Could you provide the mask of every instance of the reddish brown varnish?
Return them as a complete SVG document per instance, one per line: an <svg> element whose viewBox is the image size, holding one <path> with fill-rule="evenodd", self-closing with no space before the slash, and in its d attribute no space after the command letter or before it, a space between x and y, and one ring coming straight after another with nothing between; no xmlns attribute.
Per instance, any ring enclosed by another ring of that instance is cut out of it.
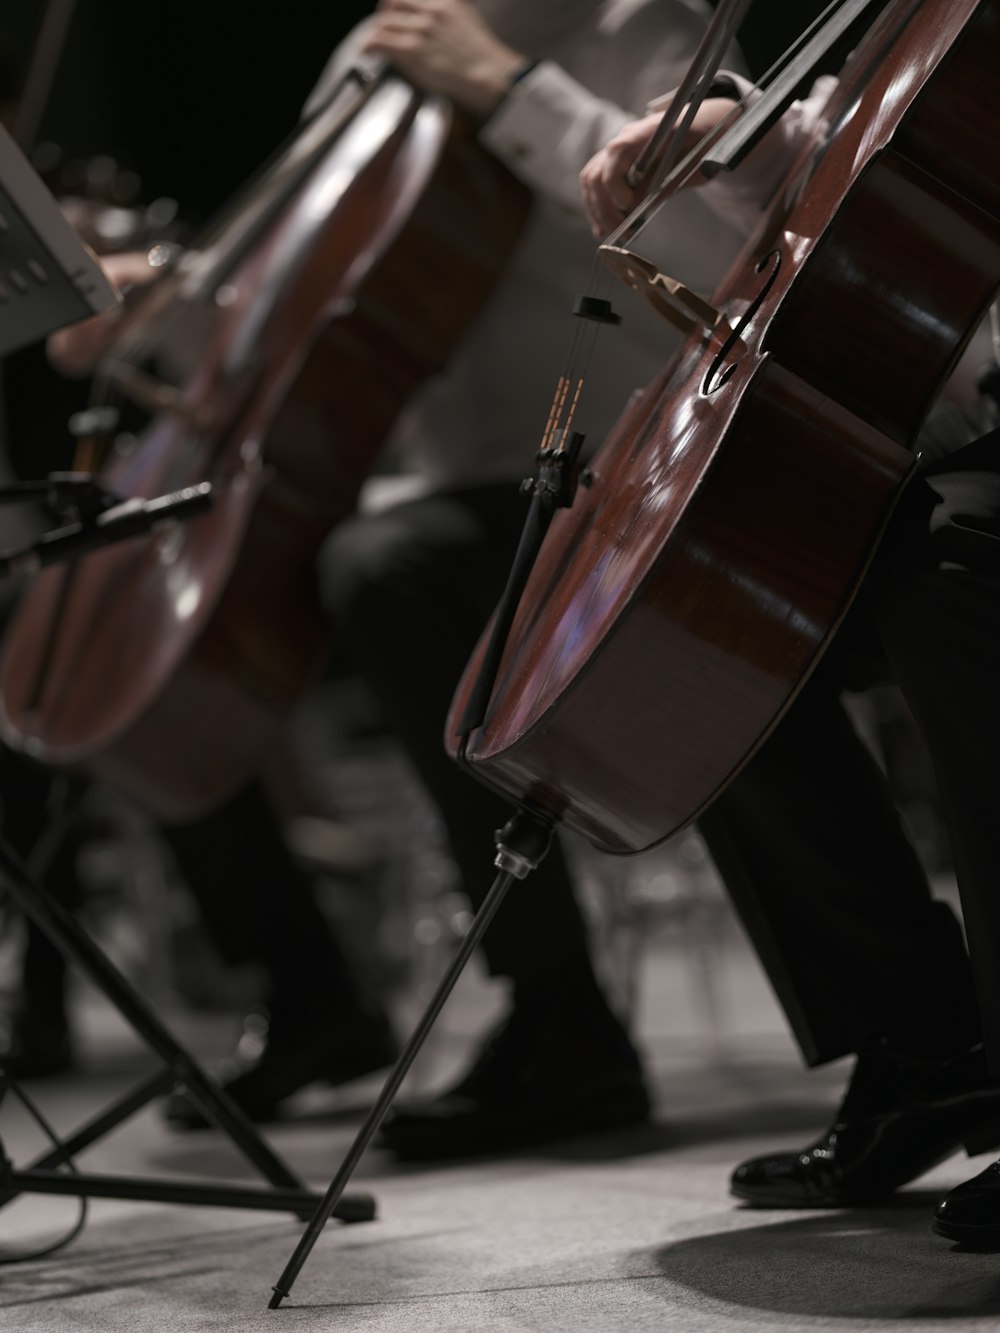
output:
<svg viewBox="0 0 1000 1333"><path fill-rule="evenodd" d="M470 736L466 756L479 774L514 797L552 813L604 850L634 853L667 837L704 810L764 739L819 658L856 589L913 459L908 450L935 395L985 311L1000 279L1000 180L995 149L1000 122L1000 5L994 0L900 0L887 9L847 66L825 123L779 191L774 207L714 299L733 327L749 312L735 345L694 337L595 455L593 485L555 518L521 602L485 724ZM478 664L478 652L460 686L448 725L448 747Z"/></svg>
<svg viewBox="0 0 1000 1333"><path fill-rule="evenodd" d="M248 245L242 239L259 192L141 301L107 360L136 361L139 347L153 368L168 366L190 420L168 411L155 416L132 454L104 470L102 483L118 495L153 497L205 479L214 482L216 502L211 513L165 534L129 542L42 575L29 589L6 641L2 667L3 734L7 740L54 765L78 765L123 787L164 820L184 819L209 809L252 776L287 709L319 663L323 639L310 576L317 548L332 526L351 511L384 437L412 392L441 366L492 288L519 234L529 194L455 122L449 106L386 76L331 142L274 220ZM52 655L39 692L39 672L54 623Z"/></svg>

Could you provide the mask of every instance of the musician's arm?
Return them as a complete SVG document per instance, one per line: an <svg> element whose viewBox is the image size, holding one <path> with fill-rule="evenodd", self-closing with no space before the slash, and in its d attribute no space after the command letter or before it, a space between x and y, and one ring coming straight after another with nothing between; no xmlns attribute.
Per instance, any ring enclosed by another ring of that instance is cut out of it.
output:
<svg viewBox="0 0 1000 1333"><path fill-rule="evenodd" d="M692 8L666 0L647 34L638 29L629 40L609 45L604 84L610 95L599 96L581 84L554 61L544 60L515 84L484 127L480 138L521 177L541 194L579 217L581 210L578 174L593 153L645 109L647 102L665 87L675 86L684 75L701 36L703 28Z"/></svg>
<svg viewBox="0 0 1000 1333"><path fill-rule="evenodd" d="M749 232L812 132L837 81L827 75L817 81L808 98L796 102L734 172L720 172L709 181L696 174L689 183L701 186L704 202L742 230ZM587 162L580 175L580 187L588 218L596 235L605 235L640 202L641 194L630 187L626 179L627 171L655 129L671 95L667 94L650 104L655 110L638 120L629 122ZM691 130L691 144L732 113L733 101L711 98L703 102ZM736 72L727 75L740 96L751 101L757 96L749 82Z"/></svg>
<svg viewBox="0 0 1000 1333"><path fill-rule="evenodd" d="M510 47L492 32L469 0L382 0L377 13L349 38L347 53L339 49L320 82L320 89L331 90L352 56L386 58L419 86L448 96L483 121L479 136L490 149L540 195L551 200L576 219L583 219L577 176L588 158L663 89L679 83L705 28L699 12L683 0L662 0L615 19L618 26L608 34L604 61L593 73L599 94L588 89L552 59L533 60L542 53Z"/></svg>
<svg viewBox="0 0 1000 1333"><path fill-rule="evenodd" d="M441 93L479 117L487 117L503 97L515 74L526 60L523 54L501 41L467 0L383 0L376 14L362 21L337 45L305 104L304 115L309 115L329 97L351 69L373 70L382 59L425 91Z"/></svg>

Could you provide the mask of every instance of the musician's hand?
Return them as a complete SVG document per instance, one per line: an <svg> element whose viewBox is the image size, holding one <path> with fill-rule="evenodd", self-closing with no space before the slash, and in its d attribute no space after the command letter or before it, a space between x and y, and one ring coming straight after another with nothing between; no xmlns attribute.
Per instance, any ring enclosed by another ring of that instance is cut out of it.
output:
<svg viewBox="0 0 1000 1333"><path fill-rule="evenodd" d="M581 173L580 182L585 209L595 236L600 239L614 231L648 192L648 187L638 190L632 188L627 181L628 172L656 130L670 99L664 98L662 107L640 119L629 123L585 165ZM683 151L684 155L697 147L705 137L720 127L736 110L736 104L728 98L707 98L699 108L689 129ZM685 186L702 183L704 178L696 173L685 182Z"/></svg>
<svg viewBox="0 0 1000 1333"><path fill-rule="evenodd" d="M402 73L425 91L444 94L463 108L487 117L501 101L513 77L525 57L499 40L468 0L380 0L364 50L369 53L384 56Z"/></svg>
<svg viewBox="0 0 1000 1333"><path fill-rule="evenodd" d="M627 173L661 122L661 113L655 113L629 123L593 157L587 163L579 176L585 210L595 236L601 238L613 232L636 206L641 196L628 184Z"/></svg>
<svg viewBox="0 0 1000 1333"><path fill-rule="evenodd" d="M49 361L60 372L70 378L80 378L90 373L115 337L122 307L117 307L59 330L49 336L46 343L46 350ZM149 282L156 274L156 269L150 265L147 251L105 255L100 262L112 284L121 290Z"/></svg>

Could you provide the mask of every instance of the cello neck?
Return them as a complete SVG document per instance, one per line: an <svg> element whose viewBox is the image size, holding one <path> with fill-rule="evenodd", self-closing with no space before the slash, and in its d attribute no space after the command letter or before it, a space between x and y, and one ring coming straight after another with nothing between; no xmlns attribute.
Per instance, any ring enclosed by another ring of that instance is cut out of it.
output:
<svg viewBox="0 0 1000 1333"><path fill-rule="evenodd" d="M636 236L651 219L665 201L696 174L709 178L724 170L733 170L781 117L795 97L798 86L811 77L834 46L855 23L880 0L833 0L826 13L827 17L816 24L776 62L766 90L752 105L741 104L728 127L714 132L710 140L678 161L679 151L671 152L671 143L681 144L717 65L703 64L702 49L684 82L647 147L630 171L629 180L634 182L637 173L650 174L646 161L654 162L663 151L666 155L660 167L660 181L622 226L621 235ZM713 52L718 62L724 49L710 32L703 43L705 62ZM735 1L729 15L738 23L743 8ZM900 26L919 6L921 0L914 0ZM731 37L735 29L727 23L724 36Z"/></svg>
<svg viewBox="0 0 1000 1333"><path fill-rule="evenodd" d="M248 255L313 170L331 144L363 107L387 76L387 66L381 64L364 70L349 68L313 114L289 136L260 171L238 192L237 196L209 225L204 235L179 262L178 268L184 277L183 294L189 298L215 290Z"/></svg>
<svg viewBox="0 0 1000 1333"><path fill-rule="evenodd" d="M846 0L803 47L801 51L781 69L761 98L748 107L700 163L698 169L703 176L710 177L722 170L733 170L777 122L794 99L798 85L813 75L827 54L853 23L872 7L876 0ZM903 21L919 6L919 0L915 0Z"/></svg>

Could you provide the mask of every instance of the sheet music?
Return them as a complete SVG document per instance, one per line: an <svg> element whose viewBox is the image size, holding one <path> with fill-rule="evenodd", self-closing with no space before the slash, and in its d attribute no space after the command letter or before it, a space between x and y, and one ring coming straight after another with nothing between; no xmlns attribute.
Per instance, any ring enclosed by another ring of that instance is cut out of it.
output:
<svg viewBox="0 0 1000 1333"><path fill-rule="evenodd" d="M57 203L8 133L0 126L0 356L41 339L54 330L114 306L119 299L100 266L63 215Z"/></svg>

